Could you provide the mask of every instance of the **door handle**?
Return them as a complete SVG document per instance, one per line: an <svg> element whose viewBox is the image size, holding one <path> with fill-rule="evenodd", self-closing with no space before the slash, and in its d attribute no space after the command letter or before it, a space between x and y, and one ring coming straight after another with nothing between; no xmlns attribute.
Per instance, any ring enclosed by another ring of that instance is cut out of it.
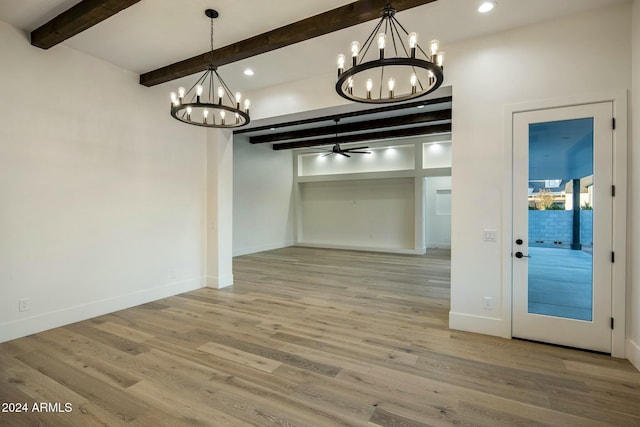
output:
<svg viewBox="0 0 640 427"><path fill-rule="evenodd" d="M519 259L524 258L531 258L531 256L529 255L524 255L522 252L518 251L519 252L515 252L515 257Z"/></svg>

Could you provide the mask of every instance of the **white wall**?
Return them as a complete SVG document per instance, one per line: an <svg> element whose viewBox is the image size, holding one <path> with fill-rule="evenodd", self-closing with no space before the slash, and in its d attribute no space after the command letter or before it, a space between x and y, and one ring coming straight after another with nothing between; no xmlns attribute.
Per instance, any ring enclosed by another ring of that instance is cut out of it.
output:
<svg viewBox="0 0 640 427"><path fill-rule="evenodd" d="M233 256L263 251L293 245L294 224L292 200L293 170L292 161L292 151L273 151L270 144L250 144L247 137L234 135L233 239Z"/></svg>
<svg viewBox="0 0 640 427"><path fill-rule="evenodd" d="M138 76L66 47L58 46L46 51L30 46L27 35L0 21L0 51L3 57L0 74L3 87L0 108L0 317L0 342L5 340L200 287L203 279L203 257L206 199L206 156L205 133L170 119L166 91L162 88L148 89L138 84ZM30 298L30 311L18 312L19 298Z"/></svg>
<svg viewBox="0 0 640 427"><path fill-rule="evenodd" d="M298 237L302 244L353 249L362 249L373 250L377 249L414 251L414 178L400 179L361 180L328 182L312 182L300 184L301 233Z"/></svg>
<svg viewBox="0 0 640 427"><path fill-rule="evenodd" d="M639 370L640 368L640 222L637 218L640 218L640 0L635 0L633 4L632 25L633 30L632 37L632 74L633 78L632 87L632 118L631 122L632 130L630 165L629 169L630 177L630 220L631 224L629 244L630 248L630 257L627 265L630 266L631 274L629 278L630 287L629 296L629 330L626 353L629 358Z"/></svg>
<svg viewBox="0 0 640 427"><path fill-rule="evenodd" d="M399 141L388 141L389 147L374 147L372 143L346 144L340 146L344 149L362 147L370 147L359 151L368 151L370 154L354 154L349 158L341 155L311 154L301 154L298 159L298 176L307 176L334 175L373 172L415 170L415 148L413 143L406 145L396 145ZM332 147L318 147L318 150L330 150Z"/></svg>
<svg viewBox="0 0 640 427"><path fill-rule="evenodd" d="M502 247L502 235L497 242L483 242L482 229L502 230L507 219L503 214L503 200L511 191L504 183L504 106L530 101L579 95L602 91L625 91L631 86L630 67L630 29L629 4L620 5L460 43L447 47L447 83L452 84L454 93L453 122L453 194L452 281L450 326L454 328L507 336L510 330L510 301L504 299L503 290L511 285L502 282L504 269L509 268L507 257L509 247ZM492 297L496 303L494 310L484 310L482 304L483 297Z"/></svg>
<svg viewBox="0 0 640 427"><path fill-rule="evenodd" d="M426 243L427 249L432 248L451 248L451 184L452 180L451 177L430 177L425 179L425 215L426 219L425 223Z"/></svg>
<svg viewBox="0 0 640 427"><path fill-rule="evenodd" d="M324 108L344 105L348 103L332 89L335 85L335 70L322 75L312 76L307 79L271 87L251 92L251 113L252 121L260 119L287 115L301 112L319 110Z"/></svg>

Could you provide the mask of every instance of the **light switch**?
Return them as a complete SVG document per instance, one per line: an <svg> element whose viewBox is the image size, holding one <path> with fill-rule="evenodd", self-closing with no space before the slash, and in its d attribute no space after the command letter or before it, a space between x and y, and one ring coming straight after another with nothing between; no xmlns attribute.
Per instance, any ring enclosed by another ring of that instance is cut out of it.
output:
<svg viewBox="0 0 640 427"><path fill-rule="evenodd" d="M485 243L486 242L496 242L497 240L497 230L485 229L483 234Z"/></svg>

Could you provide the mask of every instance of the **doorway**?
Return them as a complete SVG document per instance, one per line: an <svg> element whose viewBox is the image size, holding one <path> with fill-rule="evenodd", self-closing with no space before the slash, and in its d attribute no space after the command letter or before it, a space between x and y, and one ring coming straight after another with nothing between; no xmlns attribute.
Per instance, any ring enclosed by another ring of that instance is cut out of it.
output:
<svg viewBox="0 0 640 427"><path fill-rule="evenodd" d="M427 252L431 249L451 249L451 176L424 177L424 194L425 210L424 220L425 245Z"/></svg>
<svg viewBox="0 0 640 427"><path fill-rule="evenodd" d="M613 102L598 103L515 113L513 119L512 280L512 335L516 337L610 353L612 338L611 324L612 312L613 194L613 132L612 128Z"/></svg>

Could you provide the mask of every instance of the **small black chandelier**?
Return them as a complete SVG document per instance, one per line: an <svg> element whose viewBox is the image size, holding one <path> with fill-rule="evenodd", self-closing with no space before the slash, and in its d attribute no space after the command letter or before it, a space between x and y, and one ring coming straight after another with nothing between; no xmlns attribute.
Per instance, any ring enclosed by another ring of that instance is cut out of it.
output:
<svg viewBox="0 0 640 427"><path fill-rule="evenodd" d="M217 67L213 63L213 20L219 16L218 11L211 9L207 9L204 14L211 19L211 43L210 62L205 72L187 92L182 86L175 92L171 92L171 116L180 121L192 125L215 128L233 128L246 125L250 122L249 111L250 101L246 98L241 109L242 96L240 92L233 93L229 88L217 71Z"/></svg>
<svg viewBox="0 0 640 427"><path fill-rule="evenodd" d="M416 32L408 33L395 17L396 10L388 2L383 9L380 20L361 47L358 41L351 42L351 68L345 69L346 58L342 53L337 57L338 77L335 88L338 94L349 101L377 104L399 102L421 97L434 91L443 84L444 77L443 72L444 52L439 51L439 42L433 39L429 44L429 55L418 45L418 36ZM370 49L375 40L378 50Z"/></svg>

